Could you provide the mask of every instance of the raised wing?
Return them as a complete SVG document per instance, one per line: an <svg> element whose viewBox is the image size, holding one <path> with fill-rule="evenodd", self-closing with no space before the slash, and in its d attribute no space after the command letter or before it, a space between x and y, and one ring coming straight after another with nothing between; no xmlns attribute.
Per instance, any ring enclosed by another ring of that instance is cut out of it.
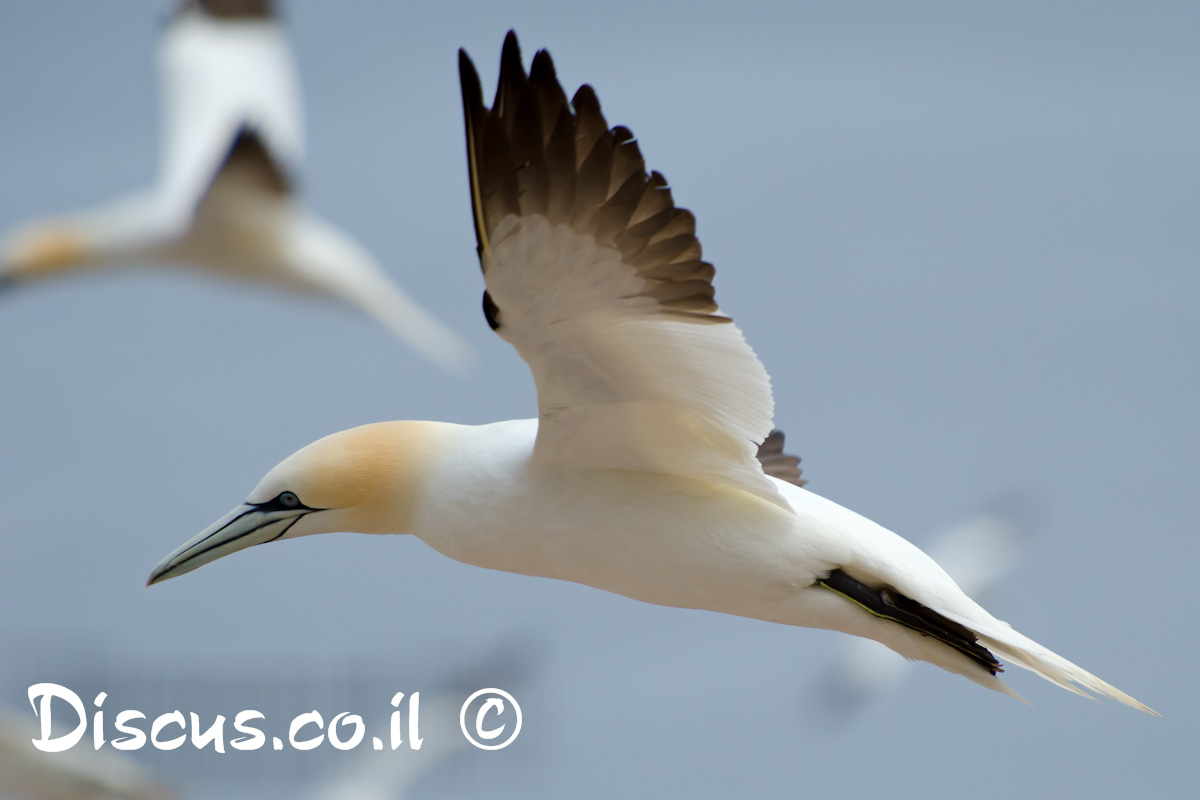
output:
<svg viewBox="0 0 1200 800"><path fill-rule="evenodd" d="M771 429L773 406L768 375L731 319L721 314L714 300L712 265L703 261L692 214L676 207L663 176L648 173L634 136L625 127L608 128L593 90L583 85L569 104L546 51L538 51L526 76L515 35L510 31L503 48L498 91L491 109L484 108L480 81L468 56L459 51L471 192L480 259L485 277L484 311L491 326L517 349L534 374L539 401L539 431L534 457L541 463L574 468L624 469L680 475L737 486L784 505L756 459L756 449Z"/></svg>
<svg viewBox="0 0 1200 800"><path fill-rule="evenodd" d="M271 168L279 173L274 183L287 183L285 176L299 168L303 150L301 99L294 61L282 27L266 14L270 4L248 0L208 0L188 5L165 29L159 51L163 109L163 142L159 175L159 202L164 213L184 227L221 168L235 163L246 166L246 156L266 155ZM252 134L260 152L241 150L244 134Z"/></svg>

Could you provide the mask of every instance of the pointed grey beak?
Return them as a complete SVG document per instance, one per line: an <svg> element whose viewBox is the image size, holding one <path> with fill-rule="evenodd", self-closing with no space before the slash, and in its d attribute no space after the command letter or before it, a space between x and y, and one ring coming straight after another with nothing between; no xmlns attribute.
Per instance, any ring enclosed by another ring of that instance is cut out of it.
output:
<svg viewBox="0 0 1200 800"><path fill-rule="evenodd" d="M190 572L208 563L240 550L280 538L300 518L315 510L305 507L283 509L272 503L259 504L246 504L239 506L167 556L154 568L147 582L147 586Z"/></svg>

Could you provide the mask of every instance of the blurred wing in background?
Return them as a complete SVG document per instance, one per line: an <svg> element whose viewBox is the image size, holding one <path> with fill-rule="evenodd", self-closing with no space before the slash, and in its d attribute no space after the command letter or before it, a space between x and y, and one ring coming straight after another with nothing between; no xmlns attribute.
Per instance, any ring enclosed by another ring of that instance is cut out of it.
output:
<svg viewBox="0 0 1200 800"><path fill-rule="evenodd" d="M468 763L462 757L473 750L459 727L464 700L481 688L498 686L522 695L531 688L548 654L548 647L528 636L510 636L465 668L445 665L443 682L420 691L420 729L423 742L420 751L401 758L392 752L363 750L346 763L328 771L305 796L309 800L399 800L424 793L417 790L422 782L453 767L458 773L480 768L481 762Z"/></svg>
<svg viewBox="0 0 1200 800"><path fill-rule="evenodd" d="M185 263L225 275L303 290L339 299L371 315L436 364L450 370L462 370L471 359L469 346L414 302L386 274L371 254L346 233L305 211L292 194L303 156L304 129L297 71L286 33L266 0L203 0L185 4L165 28L159 46L159 67L162 84L163 138L157 184L89 211L23 226L7 238L0 276L6 284L91 266L154 262Z"/></svg>
<svg viewBox="0 0 1200 800"><path fill-rule="evenodd" d="M18 715L5 709L0 709L0 797L33 800L170 800L175 794L151 778L129 758L110 749L94 750L89 740L80 746L56 753L41 752L30 743L39 735L38 724L29 717Z"/></svg>

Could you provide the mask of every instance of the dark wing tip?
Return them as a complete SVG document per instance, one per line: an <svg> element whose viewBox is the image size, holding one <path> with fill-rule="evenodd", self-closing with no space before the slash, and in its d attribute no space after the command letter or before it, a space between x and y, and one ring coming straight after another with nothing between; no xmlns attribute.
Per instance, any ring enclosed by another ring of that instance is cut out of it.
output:
<svg viewBox="0 0 1200 800"><path fill-rule="evenodd" d="M487 233L483 217L483 204L479 184L478 125L486 113L483 103L483 94L481 82L474 64L464 48L460 48L458 59L463 108L469 183L472 205L472 215L477 241L477 253L481 255L487 244Z"/></svg>
<svg viewBox="0 0 1200 800"><path fill-rule="evenodd" d="M482 85L473 62L465 49L459 48L458 56L459 73L465 112L470 114L483 105L482 94Z"/></svg>
<svg viewBox="0 0 1200 800"><path fill-rule="evenodd" d="M557 76L555 67L551 56L548 50L542 49L536 52L532 62L529 74L530 79L536 82L552 82L557 83Z"/></svg>
<svg viewBox="0 0 1200 800"><path fill-rule="evenodd" d="M631 143L636 141L636 137L630 129L623 125L617 125L612 128L612 133L617 143L622 144Z"/></svg>
<svg viewBox="0 0 1200 800"><path fill-rule="evenodd" d="M600 114L600 105L597 94L592 86L588 84L582 84L576 92L571 101L572 105L578 114L585 109L589 111L594 110L596 114Z"/></svg>
<svg viewBox="0 0 1200 800"><path fill-rule="evenodd" d="M182 10L192 7L198 8L210 16L220 19L270 19L274 17L274 0L189 0L183 5Z"/></svg>
<svg viewBox="0 0 1200 800"><path fill-rule="evenodd" d="M503 44L501 56L501 74L506 70L524 77L525 75L519 42L514 30L510 29L507 33Z"/></svg>
<svg viewBox="0 0 1200 800"><path fill-rule="evenodd" d="M662 312L696 323L729 322L718 312L711 283L713 268L703 261L692 214L676 207L666 179L656 171L649 174L634 135L625 125L609 129L593 86L582 84L569 102L557 76L553 60L546 50L537 51L526 74L516 33L510 30L504 40L495 97L490 109L484 106L478 77L469 59L460 50L460 69L467 120L467 144L475 222L482 264L494 226L510 215L543 217L552 224L565 224L605 246L617 245L625 264L646 278L645 295L657 300Z"/></svg>
<svg viewBox="0 0 1200 800"><path fill-rule="evenodd" d="M516 99L519 95L521 86L527 78L524 68L519 43L514 30L509 30L505 38L502 50L499 78L496 95L493 104L493 111L502 114L506 112L509 102L513 103L515 108Z"/></svg>

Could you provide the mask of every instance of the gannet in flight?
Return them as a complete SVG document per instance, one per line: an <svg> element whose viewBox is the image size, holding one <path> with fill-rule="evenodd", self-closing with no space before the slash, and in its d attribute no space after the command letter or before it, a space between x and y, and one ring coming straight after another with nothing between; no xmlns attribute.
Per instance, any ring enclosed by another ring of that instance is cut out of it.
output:
<svg viewBox="0 0 1200 800"><path fill-rule="evenodd" d="M215 273L331 296L367 312L428 358L447 369L461 369L471 358L468 346L404 293L363 246L332 224L308 212L293 196L293 179L301 164L303 141L301 98L295 64L283 27L271 14L272 0L192 0L183 5L163 33L158 52L163 104L163 141L156 184L85 212L24 225L7 237L0 260L0 287L74 270L143 262L195 265Z"/></svg>
<svg viewBox="0 0 1200 800"><path fill-rule="evenodd" d="M526 76L515 35L510 32L503 47L498 90L491 109L484 107L479 77L466 53L459 51L471 200L484 279L483 312L490 325L529 365L537 386L539 418L473 426L411 421L378 423L334 434L302 449L271 470L241 505L158 563L147 583L163 581L255 544L327 532L408 533L454 559L483 567L578 582L651 603L724 612L798 626L833 629L879 641L907 658L925 660L997 691L1015 695L997 676L1004 658L1080 695L1092 691L1150 712L1144 705L1028 638L972 601L934 561L900 536L798 485L765 473L755 450L772 429L773 402L768 375L739 330L714 302L713 265L703 262L692 213L676 207L664 176L647 172L636 140L626 127L608 128L592 87L584 85L568 104L547 51L538 51Z"/></svg>

